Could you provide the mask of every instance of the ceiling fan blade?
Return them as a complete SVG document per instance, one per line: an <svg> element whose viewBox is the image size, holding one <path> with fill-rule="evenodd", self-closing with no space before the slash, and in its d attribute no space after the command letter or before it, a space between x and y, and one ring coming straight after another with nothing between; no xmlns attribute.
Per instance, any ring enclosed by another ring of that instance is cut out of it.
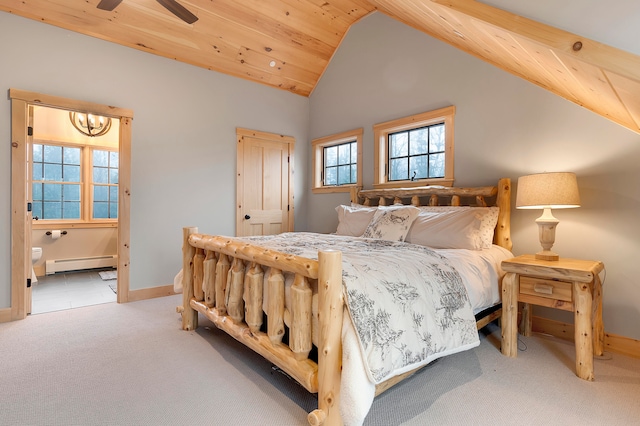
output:
<svg viewBox="0 0 640 426"><path fill-rule="evenodd" d="M97 6L98 9L109 11L113 11L122 1L123 0L101 0L99 4Z"/></svg>
<svg viewBox="0 0 640 426"><path fill-rule="evenodd" d="M193 14L175 0L155 0L160 4L176 16L185 22L191 24L197 21L198 17Z"/></svg>

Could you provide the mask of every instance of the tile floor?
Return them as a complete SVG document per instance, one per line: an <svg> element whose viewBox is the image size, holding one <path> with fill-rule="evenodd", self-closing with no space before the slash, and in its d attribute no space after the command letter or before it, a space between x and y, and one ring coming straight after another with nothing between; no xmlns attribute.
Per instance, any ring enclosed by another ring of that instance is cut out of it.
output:
<svg viewBox="0 0 640 426"><path fill-rule="evenodd" d="M98 273L106 269L61 273L46 276L38 277L38 282L32 286L32 315L105 303L116 302L116 295L115 291L117 280L103 280Z"/></svg>

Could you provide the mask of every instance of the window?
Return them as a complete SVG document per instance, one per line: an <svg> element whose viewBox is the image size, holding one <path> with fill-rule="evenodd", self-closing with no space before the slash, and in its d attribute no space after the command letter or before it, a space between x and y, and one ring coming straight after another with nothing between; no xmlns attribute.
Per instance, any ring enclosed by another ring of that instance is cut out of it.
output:
<svg viewBox="0 0 640 426"><path fill-rule="evenodd" d="M118 169L119 161L118 152L86 146L73 146L33 143L32 184L33 216L43 220L63 222L71 221L78 222L103 221L107 219L117 219L118 203Z"/></svg>
<svg viewBox="0 0 640 426"><path fill-rule="evenodd" d="M429 126L392 133L388 135L389 169L389 181L408 180L431 178L444 178L444 157L445 147L444 138L445 134L443 122Z"/></svg>
<svg viewBox="0 0 640 426"><path fill-rule="evenodd" d="M34 144L33 149L32 182L33 215L43 219L80 219L81 209L81 178L80 165L81 149L76 147L69 147Z"/></svg>
<svg viewBox="0 0 640 426"><path fill-rule="evenodd" d="M328 186L337 186L357 183L357 141L340 143L339 145L328 146L323 148L323 185Z"/></svg>
<svg viewBox="0 0 640 426"><path fill-rule="evenodd" d="M317 193L330 192L349 192L351 187L362 185L362 144L363 128L346 132L312 140L313 154L313 169L314 179L313 192Z"/></svg>
<svg viewBox="0 0 640 426"><path fill-rule="evenodd" d="M92 151L93 157L93 177L92 181L93 189L93 219L117 218L118 204L118 152L93 149Z"/></svg>
<svg viewBox="0 0 640 426"><path fill-rule="evenodd" d="M374 173L374 187L397 186L419 186L433 184L451 186L453 182L453 129L455 106L445 108L374 125Z"/></svg>

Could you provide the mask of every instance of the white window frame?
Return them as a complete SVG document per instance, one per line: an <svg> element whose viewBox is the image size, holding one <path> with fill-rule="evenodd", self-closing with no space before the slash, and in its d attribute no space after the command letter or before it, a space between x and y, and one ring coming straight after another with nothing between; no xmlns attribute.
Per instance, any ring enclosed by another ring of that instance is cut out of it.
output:
<svg viewBox="0 0 640 426"><path fill-rule="evenodd" d="M362 160L363 128L360 128L312 140L313 160L313 182L312 193L327 193L350 192L352 187L362 187L362 171L363 167ZM352 184L325 186L322 179L323 173L323 158L324 148L356 141L357 153L357 179L356 183Z"/></svg>
<svg viewBox="0 0 640 426"><path fill-rule="evenodd" d="M454 179L454 127L455 105L374 125L374 188L397 187L410 187L432 185L452 186ZM416 129L440 123L445 124L445 176L441 178L427 178L411 181L410 179L397 181L388 181L389 162L388 141L389 134Z"/></svg>

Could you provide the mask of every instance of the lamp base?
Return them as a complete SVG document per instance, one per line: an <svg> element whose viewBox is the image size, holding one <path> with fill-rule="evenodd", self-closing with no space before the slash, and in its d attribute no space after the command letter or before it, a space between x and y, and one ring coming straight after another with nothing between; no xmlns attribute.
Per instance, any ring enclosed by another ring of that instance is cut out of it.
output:
<svg viewBox="0 0 640 426"><path fill-rule="evenodd" d="M535 254L535 258L539 260L554 261L559 261L559 255L551 251L551 249L555 241L555 233L556 227L559 222L553 215L550 208L544 208L543 214L536 220L539 230L539 239L543 250Z"/></svg>
<svg viewBox="0 0 640 426"><path fill-rule="evenodd" d="M535 258L539 260L554 261L558 261L559 259L559 255L551 251L547 250L543 250L535 254Z"/></svg>

